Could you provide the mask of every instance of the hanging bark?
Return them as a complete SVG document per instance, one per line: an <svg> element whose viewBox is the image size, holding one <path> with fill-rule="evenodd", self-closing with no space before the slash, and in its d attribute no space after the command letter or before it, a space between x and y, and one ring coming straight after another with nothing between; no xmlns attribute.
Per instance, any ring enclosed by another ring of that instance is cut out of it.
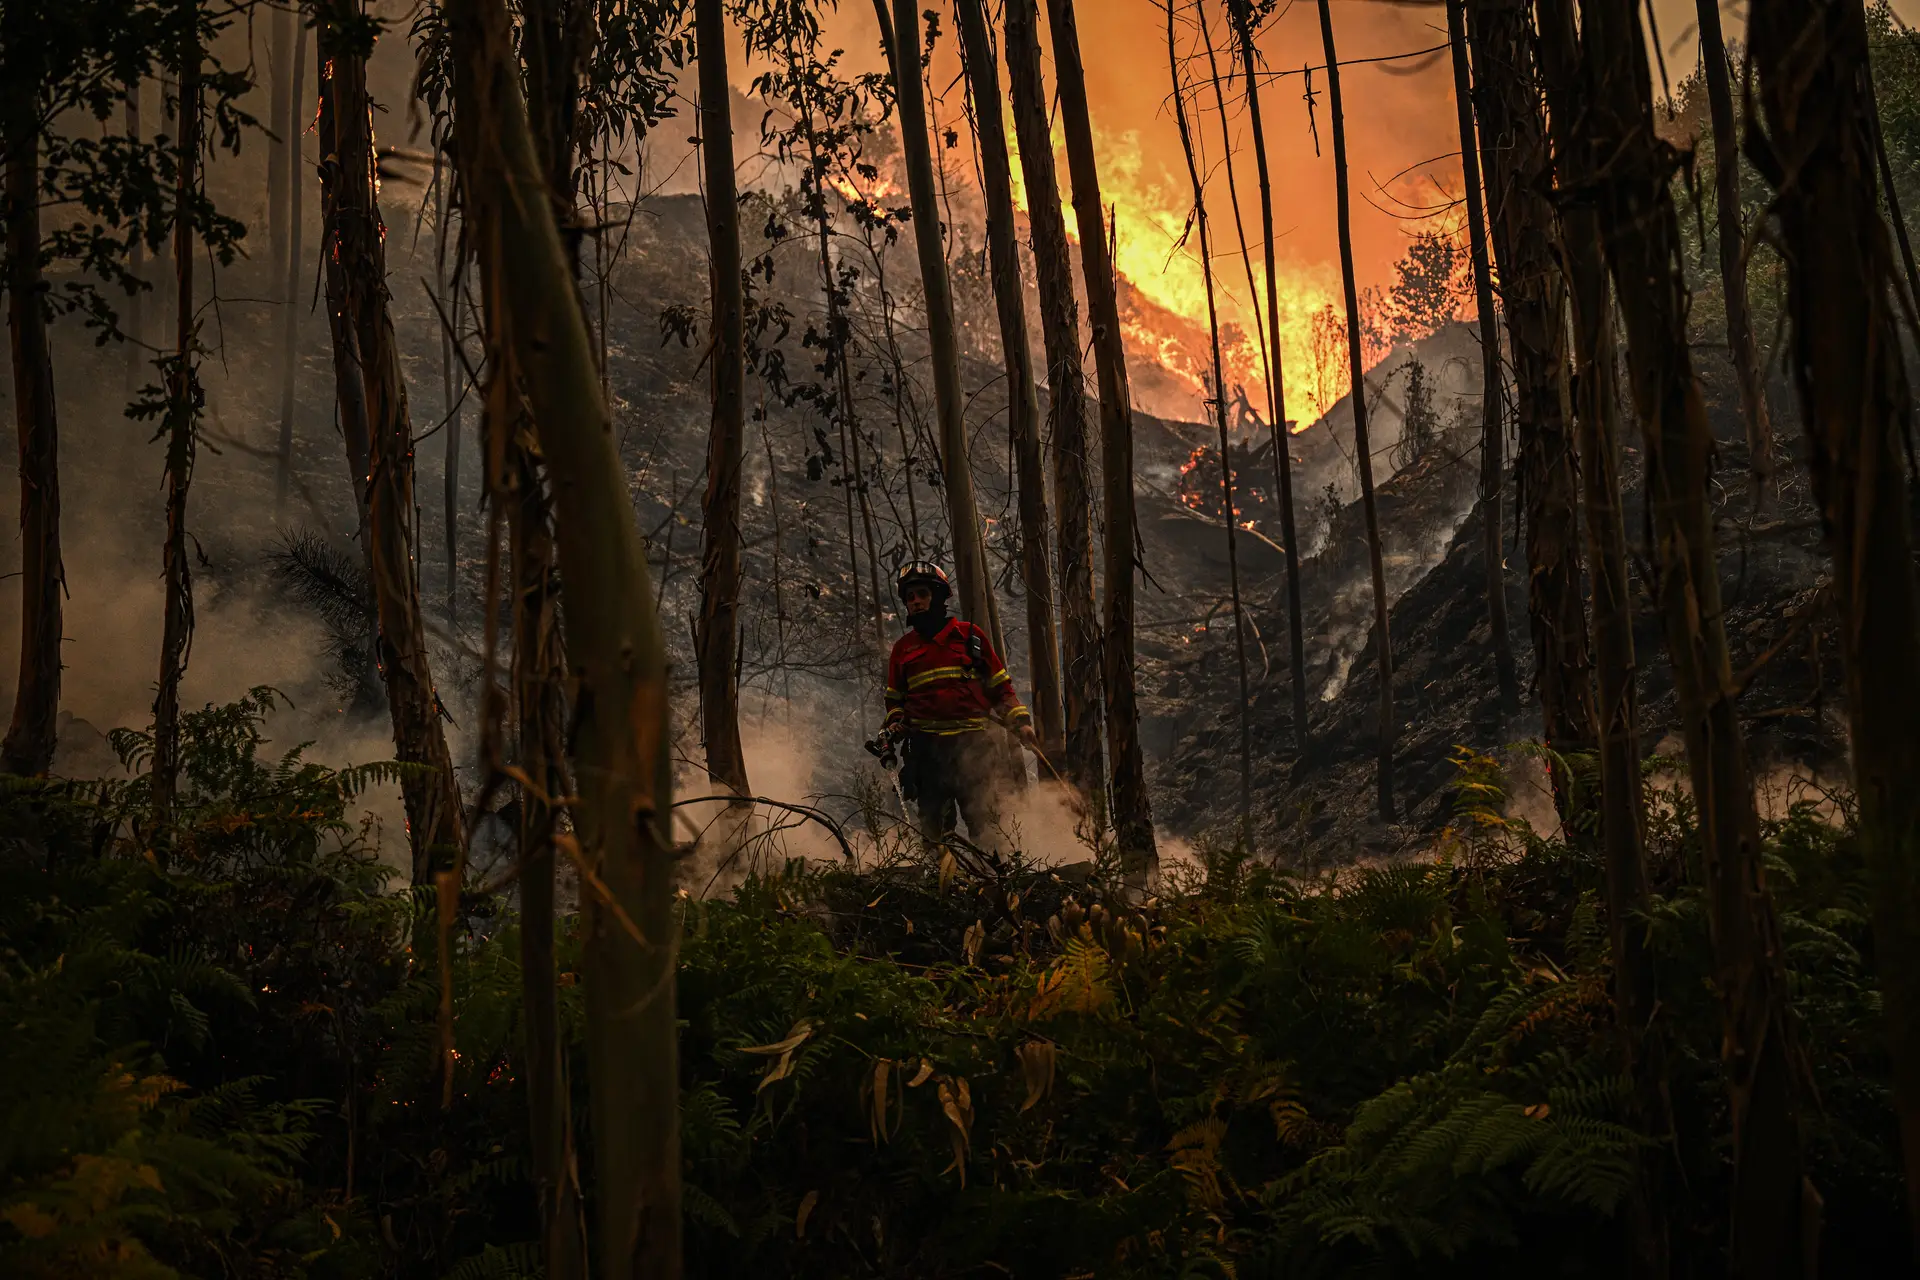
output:
<svg viewBox="0 0 1920 1280"><path fill-rule="evenodd" d="M397 759L426 767L401 781L412 848L414 884L431 884L435 872L451 868L464 845L461 801L429 668L413 555L414 476L410 418L389 306L381 222L375 193L373 140L366 74L362 0L333 0L323 13L319 50L322 69L322 187L329 302L335 349L336 391L350 452L358 442L352 433L364 430L364 534L378 619L378 656L392 720Z"/></svg>
<svg viewBox="0 0 1920 1280"><path fill-rule="evenodd" d="M524 107L505 0L452 0L447 9L454 45L464 207L487 298L489 362L520 377L553 481L559 565L570 591L564 603L566 655L575 693L571 740L578 797L572 808L583 880L588 1053L595 1148L598 1270L601 1280L677 1280L682 1262L674 962L673 852L669 826L672 784L664 639L587 326L574 295L568 257L548 202L521 196L543 186Z"/></svg>
<svg viewBox="0 0 1920 1280"><path fill-rule="evenodd" d="M304 140L310 112L305 94L306 32L303 24L295 25L289 97L292 104L285 156L290 213L287 231L288 243L283 276L285 290L280 365L280 418L276 472L276 517L284 523L291 484L298 367L298 339L302 271Z"/></svg>
<svg viewBox="0 0 1920 1280"><path fill-rule="evenodd" d="M1860 7L1831 0L1760 0L1752 10L1750 38L1768 134L1749 133L1749 147L1773 186L1788 273L1792 370L1802 409L1840 618L1859 840L1875 885L1875 939L1916 1254L1920 1249L1920 794L1913 782L1920 774L1920 606L1915 593L1908 484L1900 444L1910 427L1912 396L1902 357L1898 269L1875 193L1878 162L1866 31Z"/></svg>
<svg viewBox="0 0 1920 1280"><path fill-rule="evenodd" d="M61 548L57 415L44 294L39 196L40 118L38 95L44 69L38 66L36 41L22 30L31 18L19 5L0 11L0 45L6 60L0 80L0 111L4 111L7 293L20 490L20 638L18 679L10 723L0 754L0 771L21 775L45 774L53 762L60 695L64 576Z"/></svg>
<svg viewBox="0 0 1920 1280"><path fill-rule="evenodd" d="M1718 0L1696 0L1701 61L1706 85L1715 154L1716 233L1728 342L1738 381L1750 469L1757 480L1764 481L1773 471L1773 439L1764 376L1753 333L1746 281L1745 231L1742 212L1739 173L1740 158L1730 84L1729 59L1722 30Z"/></svg>
<svg viewBox="0 0 1920 1280"><path fill-rule="evenodd" d="M891 16L884 0L875 0L896 88L896 100L916 243L925 298L941 459L961 615L986 628L993 614L989 598L991 589L979 527L964 418L965 402L960 382L954 314L927 125L927 115L919 68L919 19L914 0L894 0Z"/></svg>
<svg viewBox="0 0 1920 1280"><path fill-rule="evenodd" d="M293 122L298 114L298 94L293 85L293 68L298 56L296 41L301 28L298 9L275 7L270 12L271 69L267 171L269 246L269 269L276 278L284 273L289 244L290 202L288 184L288 155L294 141Z"/></svg>
<svg viewBox="0 0 1920 1280"><path fill-rule="evenodd" d="M1108 760L1111 773L1110 805L1117 846L1129 877L1151 883L1158 873L1158 856L1140 741L1135 666L1134 615L1135 574L1139 566L1133 482L1132 410L1105 207L1102 200L1074 10L1072 0L1048 0L1061 125L1065 138L1100 398L1105 527L1104 572L1106 590L1103 665L1106 699Z"/></svg>
<svg viewBox="0 0 1920 1280"><path fill-rule="evenodd" d="M1036 0L1006 0L1004 21L1010 97L1027 201L1047 371L1048 427L1053 473L1056 550L1059 576L1063 770L1072 783L1090 797L1104 792L1101 741L1101 642L1093 589L1092 511L1087 395L1069 246L1051 140L1048 100L1042 73Z"/></svg>
<svg viewBox="0 0 1920 1280"><path fill-rule="evenodd" d="M166 523L163 547L163 621L159 677L154 708L151 825L161 841L168 839L179 769L179 686L185 670L194 622L191 577L186 541L187 504L196 454L199 388L193 367L194 321L193 204L198 195L202 59L196 0L184 0L180 17L178 77L178 126L173 251L176 270L176 345L168 382L164 429L166 437Z"/></svg>
<svg viewBox="0 0 1920 1280"><path fill-rule="evenodd" d="M1264 255L1267 335L1265 349L1269 354L1269 422L1281 516L1287 590L1290 670L1296 748L1304 752L1308 741L1306 665L1304 647L1298 545L1292 487L1290 444L1285 414L1284 357L1280 339L1276 234L1271 177L1263 127L1250 0L1228 0L1228 8L1239 50L1244 79L1261 205L1261 230Z"/></svg>
<svg viewBox="0 0 1920 1280"><path fill-rule="evenodd" d="M1176 121L1189 176L1193 200L1192 225L1198 234L1200 259L1208 314L1213 385L1212 406L1217 425L1221 465L1224 530L1227 544L1231 606L1233 610L1239 699L1238 718L1240 745L1240 817L1242 842L1251 840L1251 743L1248 674L1244 617L1241 606L1237 546L1237 526L1224 371L1212 267L1211 234L1204 189L1186 109L1186 94L1177 54L1174 4L1167 3L1166 39ZM1205 14L1196 0L1196 17L1204 28Z"/></svg>
<svg viewBox="0 0 1920 1280"><path fill-rule="evenodd" d="M1513 369L1527 563L1529 620L1544 742L1559 755L1592 749L1592 731L1587 696L1589 669L1578 521L1578 455L1565 412L1564 289L1560 266L1554 259L1555 215L1546 195L1550 162L1536 88L1528 13L1524 0L1468 0L1464 7L1474 56L1472 100L1485 167L1488 236L1499 271L1499 291ZM1571 819L1573 798L1567 771L1555 764L1549 771L1559 813Z"/></svg>
<svg viewBox="0 0 1920 1280"><path fill-rule="evenodd" d="M1723 1051L1734 1142L1731 1259L1734 1272L1744 1277L1806 1275L1817 1246L1818 1198L1806 1179L1800 1120L1815 1098L1788 1004L1779 933L1762 868L1760 839L1725 637L1709 494L1712 439L1691 362L1678 219L1669 184L1678 157L1654 132L1651 85L1638 8L1631 0L1588 0L1582 5L1586 112L1592 154L1607 159L1592 171L1604 245L1625 325L1632 392L1643 430L1658 590L1695 801L1724 1030Z"/></svg>
<svg viewBox="0 0 1920 1280"><path fill-rule="evenodd" d="M1503 554L1505 470L1503 460L1504 439L1503 386L1500 345L1492 289L1487 232L1469 71L1463 0L1448 0L1447 9L1452 63L1479 337L1482 353L1482 455L1480 505L1483 562L1490 639L1502 712L1510 717L1519 711L1519 687L1509 628Z"/></svg>
<svg viewBox="0 0 1920 1280"><path fill-rule="evenodd" d="M1352 410L1358 471L1367 535L1374 606L1374 646L1379 682L1378 722L1377 807L1383 821L1394 818L1393 755L1395 730L1391 679L1393 668L1381 538L1372 476L1359 311L1352 247L1347 153L1337 50L1328 0L1317 0L1328 79L1328 99L1333 140L1338 231L1345 303ZM1484 503L1497 503L1497 470L1495 483L1483 490ZM1497 506L1489 506L1486 515L1498 534ZM1487 360L1497 359L1497 344L1485 348ZM1483 301L1484 314L1490 314L1490 302ZM1491 553L1497 570L1497 547Z"/></svg>
<svg viewBox="0 0 1920 1280"><path fill-rule="evenodd" d="M700 705L709 778L741 796L749 792L739 725L739 596L741 584L740 508L745 429L744 298L725 45L726 27L723 0L695 0L695 36L699 57L700 135L706 185L706 217L710 248L711 338L709 357L712 411L708 447L708 481L703 504L703 543L700 582L701 600L696 636Z"/></svg>
<svg viewBox="0 0 1920 1280"><path fill-rule="evenodd" d="M1024 284L1019 261L1011 183L1011 167L1003 120L998 70L988 22L981 0L955 0L963 51L975 110L978 147L984 178L987 234L1008 393L1009 414L1017 474L1033 715L1042 750L1050 757L1060 752L1064 728L1056 636L1053 624L1053 588L1047 548L1048 522L1038 403L1026 318Z"/></svg>
<svg viewBox="0 0 1920 1280"><path fill-rule="evenodd" d="M1673 1126L1663 1035L1655 1020L1658 1000L1650 941L1649 879L1644 850L1644 813L1637 711L1633 589L1630 582L1620 480L1621 407L1617 397L1615 340L1597 210L1583 197L1593 171L1585 130L1576 126L1582 108L1572 0L1543 0L1538 10L1541 71L1551 110L1551 135L1560 195L1560 248L1573 333L1571 396L1578 425L1589 552L1593 649L1592 712L1600 778L1599 817L1604 860L1616 1024L1633 1091L1635 1122L1651 1142L1639 1155L1635 1184L1628 1203L1629 1269L1634 1280L1664 1280L1670 1270L1669 1204Z"/></svg>

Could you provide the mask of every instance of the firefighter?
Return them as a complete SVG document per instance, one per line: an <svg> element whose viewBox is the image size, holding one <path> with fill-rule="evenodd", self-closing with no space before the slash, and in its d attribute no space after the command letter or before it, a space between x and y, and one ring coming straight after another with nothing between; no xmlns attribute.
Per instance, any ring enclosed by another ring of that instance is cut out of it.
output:
<svg viewBox="0 0 1920 1280"><path fill-rule="evenodd" d="M974 843L987 844L998 823L997 803L1006 757L988 726L997 719L1030 748L1038 747L1029 712L1016 695L1011 678L986 633L973 622L948 616L951 587L945 572L930 562L914 561L898 573L897 588L910 628L894 645L888 665L885 697L887 710L883 740L900 744L905 755L900 778L903 797L916 803L923 835L934 843L955 829L956 809Z"/></svg>

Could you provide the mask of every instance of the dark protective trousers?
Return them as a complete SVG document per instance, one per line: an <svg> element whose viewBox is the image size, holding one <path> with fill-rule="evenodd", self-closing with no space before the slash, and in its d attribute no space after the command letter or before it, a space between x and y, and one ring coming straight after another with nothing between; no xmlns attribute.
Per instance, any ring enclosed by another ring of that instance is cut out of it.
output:
<svg viewBox="0 0 1920 1280"><path fill-rule="evenodd" d="M922 835L932 843L955 830L956 817L965 821L969 840L986 847L996 838L999 822L998 802L1004 766L998 744L988 730L948 735L908 733L902 779L902 791L916 803Z"/></svg>

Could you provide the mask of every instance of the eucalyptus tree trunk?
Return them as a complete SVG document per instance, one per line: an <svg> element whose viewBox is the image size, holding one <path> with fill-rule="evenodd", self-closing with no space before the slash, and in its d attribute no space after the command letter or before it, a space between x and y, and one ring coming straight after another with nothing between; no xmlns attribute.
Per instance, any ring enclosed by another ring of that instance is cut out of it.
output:
<svg viewBox="0 0 1920 1280"><path fill-rule="evenodd" d="M300 301L302 291L303 187L304 172L303 143L308 117L305 83L307 38L304 25L296 23L293 37L289 99L292 105L284 158L287 168L287 188L290 212L287 229L288 245L283 267L285 288L280 360L280 417L276 472L276 516L284 522L291 484L298 370L298 344Z"/></svg>
<svg viewBox="0 0 1920 1280"><path fill-rule="evenodd" d="M1479 338L1482 351L1481 511L1482 551L1490 639L1502 712L1510 717L1519 711L1519 685L1510 636L1503 555L1504 513L1504 393L1497 314L1494 307L1488 241L1469 68L1463 0L1448 0L1447 10L1453 74ZM1357 397L1360 378L1355 375ZM1363 473L1370 469L1363 460Z"/></svg>
<svg viewBox="0 0 1920 1280"><path fill-rule="evenodd" d="M1578 454L1566 415L1565 287L1555 254L1556 214L1547 194L1551 163L1535 78L1528 9L1523 0L1466 0L1465 13L1473 51L1473 102L1485 167L1488 236L1499 268L1499 289L1513 367L1527 563L1529 619L1544 741L1557 754L1588 751L1593 744L1587 693L1590 676L1580 554ZM1571 780L1557 763L1550 770L1555 799L1563 819L1573 817Z"/></svg>
<svg viewBox="0 0 1920 1280"><path fill-rule="evenodd" d="M739 596L742 582L740 512L745 430L744 296L725 43L726 23L723 0L694 0L695 38L698 52L700 135L706 185L706 217L710 249L711 339L711 422L708 446L708 482L703 504L703 540L696 650L707 771L711 779L743 797L749 790L739 725Z"/></svg>
<svg viewBox="0 0 1920 1280"><path fill-rule="evenodd" d="M1740 155L1730 82L1729 59L1723 34L1718 0L1697 0L1698 31L1715 153L1716 235L1728 341L1738 383L1751 472L1762 481L1773 471L1773 439L1763 371L1754 338L1746 282L1745 232L1740 189Z"/></svg>
<svg viewBox="0 0 1920 1280"><path fill-rule="evenodd" d="M453 42L464 206L488 301L487 339L494 366L508 360L519 372L553 484L560 571L570 590L564 602L566 657L575 691L572 731L575 836L590 892L583 895L587 1035L596 1171L598 1276L603 1280L676 1280L681 1272L681 1211L674 961L680 924L675 915L666 655L645 559L587 329L528 126L505 0L451 0L447 9Z"/></svg>
<svg viewBox="0 0 1920 1280"><path fill-rule="evenodd" d="M151 367L151 359L146 347L145 290L137 290L126 299L123 330L128 339L125 345L124 388L129 401L137 396ZM123 117L125 134L130 144L137 146L143 141L142 114L143 83L138 78L125 86ZM134 236L129 246L128 270L136 280L145 281L146 247L144 237Z"/></svg>
<svg viewBox="0 0 1920 1280"><path fill-rule="evenodd" d="M1006 0L1004 21L1010 97L1026 195L1047 370L1050 451L1053 464L1054 512L1059 579L1064 761L1065 775L1089 797L1103 793L1101 698L1101 640L1093 587L1092 511L1087 393L1069 244L1050 134L1049 101L1042 73L1036 0Z"/></svg>
<svg viewBox="0 0 1920 1280"><path fill-rule="evenodd" d="M1277 245L1270 169L1264 134L1250 0L1228 0L1228 8L1240 54L1261 203L1261 223L1265 276L1267 349L1270 353L1269 421L1281 515L1286 571L1290 667L1296 748L1304 752L1308 739L1307 710L1307 676L1304 648L1298 544L1293 497L1289 433L1285 416L1284 355L1280 339L1277 270Z"/></svg>
<svg viewBox="0 0 1920 1280"><path fill-rule="evenodd" d="M1866 31L1860 7L1835 0L1758 0L1752 10L1750 37L1768 133L1750 144L1768 161L1788 272L1792 370L1801 403L1839 609L1860 843L1873 879L1876 959L1885 1003L1892 1082L1906 1173L1910 1228L1920 1254L1920 788L1920 684L1920 604L1915 598L1908 480L1901 462L1901 440L1911 426L1912 396L1902 357L1898 265L1874 196L1878 161Z"/></svg>
<svg viewBox="0 0 1920 1280"><path fill-rule="evenodd" d="M18 681L8 730L0 750L0 771L21 775L45 774L53 762L60 695L64 573L61 551L57 413L44 295L39 182L40 126L38 92L44 72L24 5L0 10L0 108L5 150L6 286L20 483L21 593Z"/></svg>
<svg viewBox="0 0 1920 1280"><path fill-rule="evenodd" d="M176 343L165 408L166 460L166 523L163 546L163 626L153 730L152 827L162 841L168 839L179 770L179 687L185 671L194 623L191 574L187 548L187 505L197 449L198 386L193 363L195 331L192 208L199 182L202 56L196 0L183 0L179 21L178 122L173 250L176 270Z"/></svg>
<svg viewBox="0 0 1920 1280"><path fill-rule="evenodd" d="M390 308L376 186L362 28L365 18L362 0L333 0L323 12L319 52L323 75L322 113L324 244L335 351L336 390L350 451L359 443L352 432L364 432L364 472L354 459L364 498L364 535L378 620L378 653L399 761L424 767L401 780L413 855L413 883L432 884L436 872L453 868L464 843L464 815L429 666L413 553L414 481L411 425Z"/></svg>
<svg viewBox="0 0 1920 1280"><path fill-rule="evenodd" d="M894 0L890 17L884 0L876 0L896 87L896 100L916 244L925 298L942 468L961 611L966 618L985 628L992 625L991 589L978 520L964 417L965 401L960 381L955 320L927 128L927 117L919 66L919 16L914 0Z"/></svg>
<svg viewBox="0 0 1920 1280"><path fill-rule="evenodd" d="M1709 493L1712 440L1691 362L1678 218L1669 183L1679 158L1655 133L1650 79L1638 7L1632 0L1587 0L1582 9L1586 108L1592 154L1606 159L1592 174L1604 245L1625 325L1632 390L1643 433L1658 589L1697 812L1708 909L1724 1021L1723 1052L1733 1135L1731 1267L1742 1277L1806 1275L1817 1246L1817 1198L1805 1176L1802 1121L1815 1096L1788 1002L1779 931L1765 883L1759 830L1726 642Z"/></svg>
<svg viewBox="0 0 1920 1280"><path fill-rule="evenodd" d="M298 9L277 7L270 9L269 28L271 67L267 175L269 246L268 268L272 279L284 274L289 242L289 218L293 211L288 188L288 155L294 139L293 124L299 109L292 79L293 66L298 57L296 42L301 29Z"/></svg>
<svg viewBox="0 0 1920 1280"><path fill-rule="evenodd" d="M1635 1184L1628 1203L1628 1274L1638 1280L1664 1280L1672 1268L1668 1205L1673 1186L1673 1121L1650 935L1650 891L1644 844L1645 822L1635 676L1634 592L1630 577L1620 478L1621 407L1617 397L1615 337L1598 213L1590 200L1567 200L1560 206L1560 246L1572 332L1572 400L1579 434L1591 583L1593 725L1600 773L1599 819L1604 861L1616 1027L1633 1090L1634 1120L1650 1141L1638 1156ZM1579 53L1572 0L1543 0L1538 8L1540 68L1548 99L1556 183L1562 191L1585 190L1595 171L1589 136L1581 121Z"/></svg>
<svg viewBox="0 0 1920 1280"><path fill-rule="evenodd" d="M1393 668L1381 538L1373 483L1358 299L1353 258L1347 152L1337 49L1328 0L1317 0L1324 49L1333 140L1338 231L1345 303L1353 424L1374 602L1374 644L1380 689L1378 706L1377 809L1383 821L1394 818L1393 755L1395 731L1391 677ZM1483 504L1495 504L1486 513L1497 534L1497 470L1496 483L1483 492ZM1497 344L1487 347L1485 358L1490 362L1497 359ZM1496 546L1489 577L1498 571ZM1490 302L1482 301L1483 314L1490 314ZM1505 641L1496 636L1496 655ZM1470 156L1474 150L1470 145L1462 148ZM1504 600L1498 617L1504 618ZM1470 192L1478 185L1470 180Z"/></svg>
<svg viewBox="0 0 1920 1280"><path fill-rule="evenodd" d="M1238 680L1238 720L1240 743L1240 810L1241 841L1251 844L1251 743L1248 675L1244 616L1241 605L1237 548L1237 528L1224 373L1213 273L1210 223L1186 107L1186 95L1177 52L1174 5L1167 4L1166 39L1175 116L1191 185L1194 225L1198 233L1201 266L1208 313L1213 390L1212 405L1217 426L1220 453L1224 526L1228 556L1230 599L1234 615L1234 633ZM1205 26L1205 14L1196 6L1198 20Z"/></svg>
<svg viewBox="0 0 1920 1280"><path fill-rule="evenodd" d="M1150 883L1157 877L1159 862L1140 740L1135 667L1134 614L1135 573L1139 567L1133 479L1132 410L1105 207L1102 200L1078 36L1072 0L1048 0L1061 127L1064 131L1100 398L1105 525L1104 568L1106 595L1103 667L1106 700L1108 761L1111 774L1110 804L1117 846L1128 875L1137 883Z"/></svg>
<svg viewBox="0 0 1920 1280"><path fill-rule="evenodd" d="M1009 417L1017 472L1033 715L1043 750L1050 758L1061 750L1063 726L1057 643L1053 622L1053 589L1047 549L1048 523L1039 416L1012 199L1011 168L1002 114L1000 83L988 22L981 0L955 0L966 71L972 89L984 183L987 235L1008 390Z"/></svg>

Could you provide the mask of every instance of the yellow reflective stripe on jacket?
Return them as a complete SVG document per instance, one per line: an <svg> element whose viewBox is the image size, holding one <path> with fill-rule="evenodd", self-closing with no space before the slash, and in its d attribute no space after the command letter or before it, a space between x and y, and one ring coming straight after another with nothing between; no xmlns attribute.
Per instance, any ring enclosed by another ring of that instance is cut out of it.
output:
<svg viewBox="0 0 1920 1280"><path fill-rule="evenodd" d="M1026 706L1016 703L1005 712L1005 719L1007 723L1015 725L1031 720L1031 714Z"/></svg>
<svg viewBox="0 0 1920 1280"><path fill-rule="evenodd" d="M971 717L956 719L917 719L912 721L909 726L912 731L940 735L982 730L986 729L990 721L985 717Z"/></svg>
<svg viewBox="0 0 1920 1280"><path fill-rule="evenodd" d="M991 690L1009 682L1011 678L1009 673L1003 667L985 678L984 683L986 688Z"/></svg>
<svg viewBox="0 0 1920 1280"><path fill-rule="evenodd" d="M909 691L914 691L935 683L952 680L963 680L967 678L967 668L956 666L931 669L916 673L908 678L907 687Z"/></svg>

